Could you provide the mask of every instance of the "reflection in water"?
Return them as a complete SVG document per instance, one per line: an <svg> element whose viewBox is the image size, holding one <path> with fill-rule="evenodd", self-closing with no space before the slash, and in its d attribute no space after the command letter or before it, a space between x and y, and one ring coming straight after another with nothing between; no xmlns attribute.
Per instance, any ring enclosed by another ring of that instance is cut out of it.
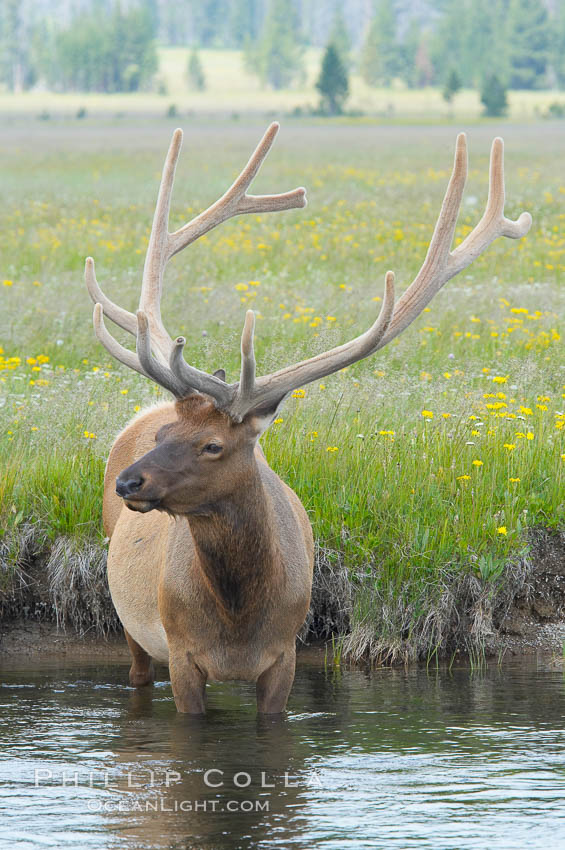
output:
<svg viewBox="0 0 565 850"><path fill-rule="evenodd" d="M448 671L325 671L302 656L286 720L257 718L253 687L232 683L209 686L206 718L177 715L167 680L140 692L125 687L126 667L72 666L4 670L0 695L2 727L0 766L2 818L0 845L21 848L58 847L199 849L323 847L328 848L499 848L565 846L565 734L563 730L564 680L562 672L537 668L535 662L471 673L467 668Z"/></svg>

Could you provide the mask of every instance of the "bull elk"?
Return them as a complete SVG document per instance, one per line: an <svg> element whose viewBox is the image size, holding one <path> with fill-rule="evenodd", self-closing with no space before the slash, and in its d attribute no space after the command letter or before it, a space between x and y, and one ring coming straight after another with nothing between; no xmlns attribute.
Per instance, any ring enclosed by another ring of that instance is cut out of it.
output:
<svg viewBox="0 0 565 850"><path fill-rule="evenodd" d="M86 260L85 281L94 303L94 325L97 338L117 360L168 390L176 400L143 411L120 433L112 447L106 468L103 519L109 537L108 576L112 599L125 630L132 657L130 682L137 687L153 681L152 659L169 664L173 694L178 712L203 713L207 680L239 679L256 682L258 712L277 713L284 711L295 673L295 641L309 607L313 564L313 535L306 512L295 493L269 468L257 441L273 420L289 393L373 354L399 335L421 312L442 286L483 252L498 236L521 238L530 229L531 215L524 213L514 222L504 217L503 142L496 138L491 150L489 195L486 210L478 225L454 250L450 251L466 177L467 159L465 134L458 136L453 171L424 263L415 279L395 305L393 272L387 271L381 313L368 331L349 342L268 375L257 377L253 343L254 313L247 311L241 341L241 369L239 381L227 384L223 371L208 375L183 358L184 337L171 338L162 323L160 305L165 267L171 257L231 216L305 207L304 188L277 195L252 196L246 193L279 131L273 122L234 184L210 207L172 234L167 229L175 169L182 141L182 130L175 130L164 167L143 274L139 309L135 315L109 301L98 285L92 258ZM120 345L105 328L104 316L136 337L136 354Z"/></svg>

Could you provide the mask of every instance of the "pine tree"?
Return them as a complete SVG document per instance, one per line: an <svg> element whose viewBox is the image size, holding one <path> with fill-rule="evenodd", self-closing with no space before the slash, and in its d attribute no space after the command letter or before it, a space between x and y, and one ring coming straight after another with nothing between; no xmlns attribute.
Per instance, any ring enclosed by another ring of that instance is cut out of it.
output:
<svg viewBox="0 0 565 850"><path fill-rule="evenodd" d="M0 81L4 82L10 91L20 91L35 82L35 71L31 60L30 49L30 33L20 0L4 0L0 4Z"/></svg>
<svg viewBox="0 0 565 850"><path fill-rule="evenodd" d="M331 43L338 51L340 58L346 69L350 68L351 62L350 54L351 50L351 38L340 6L337 5L328 42L328 47Z"/></svg>
<svg viewBox="0 0 565 850"><path fill-rule="evenodd" d="M548 11L540 0L511 0L508 16L509 25L508 36L510 52L510 87L516 89L532 89L545 86L550 44L550 29Z"/></svg>
<svg viewBox="0 0 565 850"><path fill-rule="evenodd" d="M565 88L565 3L561 3L558 8L557 14L553 23L554 35L552 42L552 65L558 84L561 88Z"/></svg>
<svg viewBox="0 0 565 850"><path fill-rule="evenodd" d="M416 63L418 53L422 39L422 32L420 24L418 20L413 18L409 23L399 50L399 75L408 87L413 88L419 85L419 76Z"/></svg>
<svg viewBox="0 0 565 850"><path fill-rule="evenodd" d="M231 7L231 14L230 31L231 41L235 47L242 48L248 43L256 40L258 33L258 25L260 8L260 4L259 0L233 0Z"/></svg>
<svg viewBox="0 0 565 850"><path fill-rule="evenodd" d="M120 4L116 2L110 15L102 15L96 6L89 14L77 15L65 30L60 31L54 39L54 55L45 69L48 82L57 88L90 91L112 92L138 90L157 70L157 60L152 19L148 9L140 6L123 10Z"/></svg>
<svg viewBox="0 0 565 850"><path fill-rule="evenodd" d="M332 115L339 114L343 111L343 105L349 93L349 86L347 72L338 50L334 44L330 43L327 47L323 59L320 74L316 86L321 95L321 110Z"/></svg>
<svg viewBox="0 0 565 850"><path fill-rule="evenodd" d="M446 79L453 57L457 57L460 75L465 83L470 84L470 71L466 48L467 43L466 32L469 23L468 12L469 0L446 0L443 6L443 10L430 43L431 60L433 65L436 79L441 80Z"/></svg>
<svg viewBox="0 0 565 850"><path fill-rule="evenodd" d="M399 51L396 33L396 20L392 0L378 0L374 16L369 26L361 57L361 74L367 83L374 86L381 85L389 86L398 72L399 62Z"/></svg>
<svg viewBox="0 0 565 850"><path fill-rule="evenodd" d="M230 24L230 5L229 0L190 0L193 31L193 38L195 42L204 47L225 44L227 40L227 34Z"/></svg>
<svg viewBox="0 0 565 850"><path fill-rule="evenodd" d="M270 0L262 33L255 49L250 52L250 61L252 65L252 69L257 71L264 81L269 83L274 89L280 89L291 84L295 78L303 73L303 50L299 38L297 17L294 7L286 0Z"/></svg>
<svg viewBox="0 0 565 850"><path fill-rule="evenodd" d="M434 79L434 68L431 59L427 35L425 33L421 39L416 56L415 63L416 78L418 87L426 87L431 85Z"/></svg>
<svg viewBox="0 0 565 850"><path fill-rule="evenodd" d="M442 94L444 100L450 105L462 86L461 79L455 67L452 67L449 72L447 78Z"/></svg>
<svg viewBox="0 0 565 850"><path fill-rule="evenodd" d="M443 12L437 26L432 45L432 59L437 79L446 80L453 63L457 61L457 69L463 84L469 86L480 86L485 69L497 74L501 79L508 79L508 52L506 48L506 32L507 0L446 0L443 6Z"/></svg>
<svg viewBox="0 0 565 850"><path fill-rule="evenodd" d="M508 107L506 89L496 74L492 73L485 80L481 92L481 101L485 108L484 114L490 117L498 117L503 116L506 112Z"/></svg>
<svg viewBox="0 0 565 850"><path fill-rule="evenodd" d="M203 91L206 87L206 81L204 72L198 50L194 47L190 52L187 70L189 83L191 87L199 91Z"/></svg>
<svg viewBox="0 0 565 850"><path fill-rule="evenodd" d="M479 87L486 70L497 75L500 79L507 80L509 75L508 48L506 35L507 19L507 0L471 0L468 12L468 25L466 33L466 60L468 64L468 84Z"/></svg>

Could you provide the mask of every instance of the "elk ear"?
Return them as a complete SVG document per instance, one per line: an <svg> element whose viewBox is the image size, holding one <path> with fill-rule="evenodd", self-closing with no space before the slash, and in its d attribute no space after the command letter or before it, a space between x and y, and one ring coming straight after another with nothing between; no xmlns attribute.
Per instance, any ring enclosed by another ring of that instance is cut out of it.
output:
<svg viewBox="0 0 565 850"><path fill-rule="evenodd" d="M268 407L263 406L249 412L245 417L243 421L250 427L258 439L270 426L276 418L280 408L285 399L286 395Z"/></svg>
<svg viewBox="0 0 565 850"><path fill-rule="evenodd" d="M225 383L226 379L226 373L224 369L220 368L213 373L213 376L218 378Z"/></svg>

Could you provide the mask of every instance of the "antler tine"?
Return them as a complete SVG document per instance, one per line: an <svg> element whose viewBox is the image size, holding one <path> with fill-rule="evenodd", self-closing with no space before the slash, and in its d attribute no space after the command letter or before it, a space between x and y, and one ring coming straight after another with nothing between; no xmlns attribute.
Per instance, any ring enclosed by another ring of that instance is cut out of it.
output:
<svg viewBox="0 0 565 850"><path fill-rule="evenodd" d="M440 289L446 279L443 274L448 264L452 242L467 176L467 153L466 136L461 132L457 137L452 174L443 200L441 209L423 265L412 283L399 299L396 305L391 323L386 333L380 342L379 348L383 347L408 326Z"/></svg>
<svg viewBox="0 0 565 850"><path fill-rule="evenodd" d="M85 280L88 291L94 303L101 305L105 313L112 321L123 329L135 336L137 332L137 326L136 317L131 313L115 304L106 296L100 288L96 278L94 260L89 256L85 262Z"/></svg>
<svg viewBox="0 0 565 850"><path fill-rule="evenodd" d="M255 323L255 316L253 310L248 310L246 314L244 326L241 339L241 371L238 392L241 397L251 397L255 383L256 369L256 365L253 340Z"/></svg>
<svg viewBox="0 0 565 850"><path fill-rule="evenodd" d="M136 341L136 348L139 361L146 374L157 383L169 391L177 398L182 398L190 393L193 389L186 385L167 367L162 365L152 354L151 330L147 314L141 310L137 310L137 317L138 329Z"/></svg>
<svg viewBox="0 0 565 850"><path fill-rule="evenodd" d="M170 357L170 368L175 377L185 388L184 395L194 391L205 393L213 398L222 406L226 406L233 397L235 393L234 389L214 375L210 375L190 365L184 360L183 351L186 341L184 337L180 336L175 340Z"/></svg>
<svg viewBox="0 0 565 850"><path fill-rule="evenodd" d="M394 307L394 274L390 271L386 273L383 303L378 317L372 326L364 334L342 345L301 362L291 365L270 375L254 379L255 361L253 350L253 337L254 317L252 311L248 311L242 337L242 379L237 387L237 392L227 411L235 421L241 421L250 410L269 410L278 406L287 395L295 389L320 379L368 356L375 350L391 319Z"/></svg>
<svg viewBox="0 0 565 850"><path fill-rule="evenodd" d="M451 197L453 184L459 185L457 210L460 204L465 178L461 164L461 154L465 147L465 136L461 133L457 141L457 148L453 172L425 262L415 279L398 301L389 329L379 344L379 348L384 347L413 321L445 283L473 262L499 235L517 239L525 236L531 227L532 219L530 214L524 211L516 222L504 217L504 205L505 199L502 138L494 138L491 151L489 175L489 194L485 212L479 223L460 245L451 252L449 250L453 236L455 221L450 232L444 225L444 210L454 208L455 191ZM442 252L437 263L428 263L440 224L445 236L442 242Z"/></svg>
<svg viewBox="0 0 565 850"><path fill-rule="evenodd" d="M473 230L459 246L451 253L449 266L450 278L456 274L468 265L488 247L494 240L500 236L511 238L521 238L526 235L532 225L532 216L527 212L523 212L515 222L504 216L505 194L504 169L504 144L502 138L498 137L493 140L491 150L489 172L489 190L487 204L483 217Z"/></svg>
<svg viewBox="0 0 565 850"><path fill-rule="evenodd" d="M139 309L146 314L150 322L152 343L158 357L166 364L174 343L162 323L160 308L164 270L169 257L168 250L168 225L172 193L176 168L182 144L183 134L181 129L176 129L173 134L163 169L147 252L144 265Z"/></svg>
<svg viewBox="0 0 565 850"><path fill-rule="evenodd" d="M228 218L245 213L257 213L302 208L306 205L306 190L301 187L286 193L260 196L247 195L246 191L253 180L272 146L280 126L277 122L273 122L265 133L244 169L225 194L206 210L169 236L168 243L168 259Z"/></svg>
<svg viewBox="0 0 565 850"><path fill-rule="evenodd" d="M183 138L182 130L178 129L174 132L164 166L143 275L142 291L139 308L147 314L150 324L152 346L158 358L168 362L174 343L162 323L160 308L164 270L169 259L201 236L231 216L254 212L276 211L306 206L305 189L297 189L281 195L251 196L245 195L247 190L272 146L280 125L274 121L267 130L246 166L236 180L223 196L204 212L173 233L167 231L174 178Z"/></svg>
<svg viewBox="0 0 565 850"><path fill-rule="evenodd" d="M147 377L151 377L148 373L142 366L136 354L128 350L115 340L105 327L104 320L104 311L102 303L96 303L94 307L93 318L93 323L96 336L110 354L120 362L132 369Z"/></svg>

